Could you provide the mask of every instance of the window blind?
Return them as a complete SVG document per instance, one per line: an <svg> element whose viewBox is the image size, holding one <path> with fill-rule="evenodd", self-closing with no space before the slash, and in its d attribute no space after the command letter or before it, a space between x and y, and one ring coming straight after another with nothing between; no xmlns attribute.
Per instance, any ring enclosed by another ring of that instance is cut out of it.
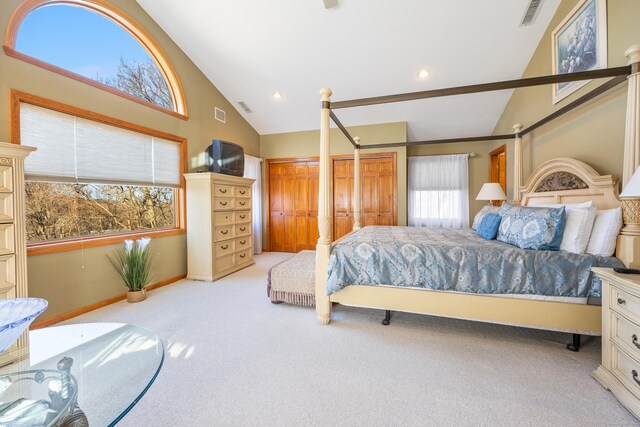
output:
<svg viewBox="0 0 640 427"><path fill-rule="evenodd" d="M147 185L173 187L180 187L180 148L177 142L155 137L25 103L20 103L20 122L21 143L39 149L25 160L25 179L43 181L135 185Z"/></svg>

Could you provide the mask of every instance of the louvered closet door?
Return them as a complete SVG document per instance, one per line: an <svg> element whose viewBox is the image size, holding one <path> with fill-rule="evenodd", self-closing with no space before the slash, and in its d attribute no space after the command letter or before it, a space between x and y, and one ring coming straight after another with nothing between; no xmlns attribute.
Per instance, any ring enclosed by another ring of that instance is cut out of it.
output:
<svg viewBox="0 0 640 427"><path fill-rule="evenodd" d="M334 239L346 234L352 229L353 223L352 201L353 193L353 160L336 160L333 164L333 172L334 176L333 180L334 206Z"/></svg>
<svg viewBox="0 0 640 427"><path fill-rule="evenodd" d="M314 250L316 246L319 237L318 222L317 218L318 214L319 184L319 162L308 162L308 187L309 189L308 194L309 200L308 204L309 208L307 212L307 249Z"/></svg>

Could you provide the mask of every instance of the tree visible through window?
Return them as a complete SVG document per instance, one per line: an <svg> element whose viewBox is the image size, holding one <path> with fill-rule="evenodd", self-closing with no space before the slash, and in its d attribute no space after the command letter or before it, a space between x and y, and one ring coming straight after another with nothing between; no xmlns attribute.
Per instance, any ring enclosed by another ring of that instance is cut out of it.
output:
<svg viewBox="0 0 640 427"><path fill-rule="evenodd" d="M35 9L26 16L20 27L16 42L16 50L33 57L88 78L167 109L175 110L174 101L165 77L143 46L120 26L104 16L82 7L59 4L55 4Z"/></svg>
<svg viewBox="0 0 640 427"><path fill-rule="evenodd" d="M175 189L166 187L158 187L123 185L74 184L32 181L26 181L26 219L27 241L33 242L92 236L110 233L174 227L174 201Z"/></svg>

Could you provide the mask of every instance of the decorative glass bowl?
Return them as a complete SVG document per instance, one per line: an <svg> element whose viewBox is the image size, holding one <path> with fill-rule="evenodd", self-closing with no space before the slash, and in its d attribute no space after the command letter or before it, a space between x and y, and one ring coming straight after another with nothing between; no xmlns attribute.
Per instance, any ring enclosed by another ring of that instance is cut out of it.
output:
<svg viewBox="0 0 640 427"><path fill-rule="evenodd" d="M0 353L4 352L19 338L21 334L33 321L37 317L44 312L48 305L47 300L36 298L17 298L13 299L0 300Z"/></svg>

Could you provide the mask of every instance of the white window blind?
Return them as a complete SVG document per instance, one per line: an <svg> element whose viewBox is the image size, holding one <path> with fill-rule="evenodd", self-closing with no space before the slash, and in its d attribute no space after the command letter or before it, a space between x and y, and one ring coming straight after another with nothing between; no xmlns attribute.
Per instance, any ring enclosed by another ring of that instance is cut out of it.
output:
<svg viewBox="0 0 640 427"><path fill-rule="evenodd" d="M128 130L21 102L20 109L20 122L21 143L39 149L25 160L25 177L30 180L64 182L91 183L180 187L180 150L179 143Z"/></svg>

